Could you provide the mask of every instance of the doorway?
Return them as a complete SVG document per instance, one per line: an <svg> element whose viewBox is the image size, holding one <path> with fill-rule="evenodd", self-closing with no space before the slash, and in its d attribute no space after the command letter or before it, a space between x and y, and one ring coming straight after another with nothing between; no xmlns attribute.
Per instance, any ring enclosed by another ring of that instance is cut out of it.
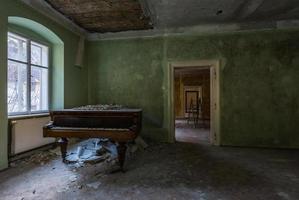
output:
<svg viewBox="0 0 299 200"><path fill-rule="evenodd" d="M209 67L203 68L205 67L188 67L190 68L182 67L178 67L174 69L174 94L175 126L175 137L176 141L181 142L200 143L209 144L210 132L210 71Z"/></svg>
<svg viewBox="0 0 299 200"><path fill-rule="evenodd" d="M219 97L219 61L197 61L195 62L180 62L170 63L170 92L171 90L170 101L171 118L170 128L171 132L170 136L172 141L194 143L220 145L220 122L219 118L220 114Z"/></svg>

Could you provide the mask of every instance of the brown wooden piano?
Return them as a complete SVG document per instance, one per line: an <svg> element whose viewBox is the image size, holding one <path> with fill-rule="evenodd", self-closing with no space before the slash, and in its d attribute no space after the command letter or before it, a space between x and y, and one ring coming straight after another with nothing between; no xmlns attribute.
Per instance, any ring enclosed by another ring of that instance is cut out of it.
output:
<svg viewBox="0 0 299 200"><path fill-rule="evenodd" d="M117 143L118 156L120 167L123 172L126 152L127 142L132 141L137 137L141 129L142 113L142 109L134 109L124 108L120 106L102 105L98 105L96 106L86 106L77 108L54 111L50 111L51 122L43 127L43 133L44 137L51 137L60 138L59 142L60 144L63 162L66 162L67 146L68 138L107 138Z"/></svg>

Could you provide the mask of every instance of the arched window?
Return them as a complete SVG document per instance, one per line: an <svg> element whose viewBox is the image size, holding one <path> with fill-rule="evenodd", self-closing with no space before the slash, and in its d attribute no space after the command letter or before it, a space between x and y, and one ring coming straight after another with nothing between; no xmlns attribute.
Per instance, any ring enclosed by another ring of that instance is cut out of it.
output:
<svg viewBox="0 0 299 200"><path fill-rule="evenodd" d="M7 56L8 61L7 92L7 101L8 113L10 116L17 115L28 115L46 112L50 109L59 109L64 107L64 43L58 35L43 25L30 19L14 16L10 16L8 19L8 29L9 31L7 36L8 48Z"/></svg>

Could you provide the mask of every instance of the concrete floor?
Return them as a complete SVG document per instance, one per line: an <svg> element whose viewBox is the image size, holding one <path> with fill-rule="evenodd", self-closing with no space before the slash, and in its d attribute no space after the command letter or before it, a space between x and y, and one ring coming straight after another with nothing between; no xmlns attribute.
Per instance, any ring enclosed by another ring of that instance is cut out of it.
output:
<svg viewBox="0 0 299 200"><path fill-rule="evenodd" d="M175 121L175 135L176 141L181 142L195 143L202 144L209 144L210 140L210 129L205 126L207 125L203 126L202 122L195 126L191 122L188 124L186 119L180 119Z"/></svg>
<svg viewBox="0 0 299 200"><path fill-rule="evenodd" d="M295 200L299 199L299 150L279 150L215 147L207 145L184 143L176 143L174 144L151 144L149 148L143 151L138 151L131 157L126 166L128 171L124 173L107 174L105 171L113 164L104 163L82 167L63 164L57 155L47 152L40 152L27 161L19 162L13 167L0 173L0 200L25 200L29 199L44 200L63 200L126 199L155 200L164 199L229 200L279 200L290 199Z"/></svg>

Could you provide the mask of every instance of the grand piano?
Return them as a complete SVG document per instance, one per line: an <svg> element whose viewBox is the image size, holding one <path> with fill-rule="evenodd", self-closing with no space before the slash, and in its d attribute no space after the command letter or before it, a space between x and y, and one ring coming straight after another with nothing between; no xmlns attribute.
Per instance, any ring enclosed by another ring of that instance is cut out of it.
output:
<svg viewBox="0 0 299 200"><path fill-rule="evenodd" d="M119 105L89 105L76 108L52 111L50 112L51 120L43 129L43 137L51 137L60 138L58 142L60 144L63 162L67 162L66 158L67 150L68 138L107 138L116 143L117 143L118 158L121 170L123 171L127 146L126 142L132 141L137 137L140 132L142 123L142 109L136 109L126 108Z"/></svg>

